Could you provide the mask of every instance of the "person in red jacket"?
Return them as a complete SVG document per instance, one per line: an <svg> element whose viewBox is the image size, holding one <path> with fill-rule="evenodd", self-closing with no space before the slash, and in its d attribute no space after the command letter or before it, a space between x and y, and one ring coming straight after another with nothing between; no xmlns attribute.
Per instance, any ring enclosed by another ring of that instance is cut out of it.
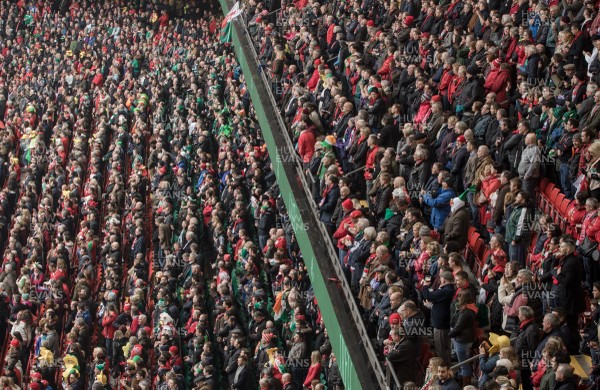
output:
<svg viewBox="0 0 600 390"><path fill-rule="evenodd" d="M301 132L298 139L298 152L304 164L308 164L312 158L315 152L316 136L313 130L314 126L308 127L303 123L304 128Z"/></svg>
<svg viewBox="0 0 600 390"><path fill-rule="evenodd" d="M448 99L448 92L449 88L453 81L456 75L453 69L455 61L454 58L448 57L444 63L444 68L441 79L439 83L438 88L439 93L442 97L442 103L445 110L449 110L451 105Z"/></svg>
<svg viewBox="0 0 600 390"><path fill-rule="evenodd" d="M106 345L106 351L107 355L111 361L112 365L113 347L113 340L116 329L113 325L118 316L115 304L109 304L105 313L102 319L102 328L103 326L102 334L105 339Z"/></svg>
<svg viewBox="0 0 600 390"><path fill-rule="evenodd" d="M321 355L319 351L313 351L311 355L311 364L307 375L303 384L304 388L311 388L311 384L313 380L320 380L320 376L322 368L321 359Z"/></svg>
<svg viewBox="0 0 600 390"><path fill-rule="evenodd" d="M333 237L335 240L339 240L349 234L348 227L350 227L352 223L351 213L354 211L354 207L352 199L348 198L343 201L341 205L342 209L341 221L334 234ZM343 244L338 241L338 248L343 248Z"/></svg>
<svg viewBox="0 0 600 390"><path fill-rule="evenodd" d="M170 358L168 361L168 365L171 369L172 368L176 366L183 367L183 361L180 355L179 354L178 347L176 346L171 346L168 351L169 351Z"/></svg>
<svg viewBox="0 0 600 390"><path fill-rule="evenodd" d="M389 79L392 71L392 67L394 63L394 53L397 49L393 46L390 46L387 50L387 56L382 65L377 72L378 75L381 76L382 80Z"/></svg>
<svg viewBox="0 0 600 390"><path fill-rule="evenodd" d="M322 75L324 75L326 68L327 70L327 65L323 64L322 64L320 59L315 59L314 62L314 70L308 82L307 81L307 86L311 92L315 91L318 85Z"/></svg>
<svg viewBox="0 0 600 390"><path fill-rule="evenodd" d="M447 96L449 104L452 106L456 97L457 97L462 89L464 83L466 79L466 66L460 66L457 72L457 76L453 78L448 88Z"/></svg>
<svg viewBox="0 0 600 390"><path fill-rule="evenodd" d="M506 91L507 87L510 82L510 74L507 66L501 63L501 60L498 58L491 62L491 70L486 78L484 86L486 94L492 92L496 94L495 102L504 108L508 105L507 93Z"/></svg>
<svg viewBox="0 0 600 390"><path fill-rule="evenodd" d="M579 192L575 198L575 204L568 212L568 223L569 221L568 234L578 238L582 225L583 221L587 213L586 210L585 201L589 194L586 192Z"/></svg>

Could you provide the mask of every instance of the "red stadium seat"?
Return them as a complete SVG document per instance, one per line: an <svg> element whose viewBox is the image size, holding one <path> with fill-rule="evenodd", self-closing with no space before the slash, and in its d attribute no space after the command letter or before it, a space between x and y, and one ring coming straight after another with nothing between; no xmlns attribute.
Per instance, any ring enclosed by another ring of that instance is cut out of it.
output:
<svg viewBox="0 0 600 390"><path fill-rule="evenodd" d="M548 183L545 188L543 192L540 192L540 205L539 203L540 208L544 213L548 213L549 203L549 198L553 189L556 187L553 183Z"/></svg>
<svg viewBox="0 0 600 390"><path fill-rule="evenodd" d="M552 191L557 186L553 183L549 183L546 187L544 191L544 194L549 198Z"/></svg>
<svg viewBox="0 0 600 390"><path fill-rule="evenodd" d="M481 260L482 264L485 263L492 252L486 245L485 248L481 257Z"/></svg>
<svg viewBox="0 0 600 390"><path fill-rule="evenodd" d="M472 232L470 232L468 236L468 245L473 249L476 242L480 237L480 234L476 231Z"/></svg>
<svg viewBox="0 0 600 390"><path fill-rule="evenodd" d="M560 192L559 192L555 199L552 200L553 213L553 217L556 221L556 219L561 217L562 216L561 211L561 207L562 203L566 198L564 194Z"/></svg>
<svg viewBox="0 0 600 390"><path fill-rule="evenodd" d="M473 251L476 257L477 261L481 263L481 258L485 249L486 249L485 243L483 239L479 238L478 238L473 248Z"/></svg>
<svg viewBox="0 0 600 390"><path fill-rule="evenodd" d="M557 198L561 192L559 188L558 187L554 187L551 192L549 197L549 201L554 205Z"/></svg>
<svg viewBox="0 0 600 390"><path fill-rule="evenodd" d="M559 211L562 216L566 219L568 219L570 207L572 201L565 197L559 207Z"/></svg>
<svg viewBox="0 0 600 390"><path fill-rule="evenodd" d="M475 227L471 226L468 229L468 235L470 236L475 233L477 233L477 231Z"/></svg>
<svg viewBox="0 0 600 390"><path fill-rule="evenodd" d="M566 198L566 197L563 193L559 193L553 203L553 205L560 213L562 203Z"/></svg>

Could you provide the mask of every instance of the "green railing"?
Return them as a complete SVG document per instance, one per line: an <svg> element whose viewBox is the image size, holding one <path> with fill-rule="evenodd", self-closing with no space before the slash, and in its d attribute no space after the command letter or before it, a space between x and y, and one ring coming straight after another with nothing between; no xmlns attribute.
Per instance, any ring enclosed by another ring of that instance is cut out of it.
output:
<svg viewBox="0 0 600 390"><path fill-rule="evenodd" d="M285 204L323 317L344 383L345 388L353 390L362 389L388 389L383 371L367 333L327 232L317 216L317 207L308 189L308 185L301 166L276 105L271 89L270 81L259 70L255 49L240 16L233 23L232 38L237 57L242 69L267 148L282 196ZM232 6L227 0L219 0L225 15Z"/></svg>

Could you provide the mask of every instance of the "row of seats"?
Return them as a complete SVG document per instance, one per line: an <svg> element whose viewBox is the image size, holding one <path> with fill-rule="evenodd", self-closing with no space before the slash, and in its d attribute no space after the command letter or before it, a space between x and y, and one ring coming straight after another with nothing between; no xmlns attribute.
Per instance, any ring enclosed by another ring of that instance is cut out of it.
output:
<svg viewBox="0 0 600 390"><path fill-rule="evenodd" d="M538 190L537 209L543 213L551 216L553 220L557 222L563 231L572 234L577 233L570 231L569 216L572 209L576 207L575 200L570 200L561 192L560 188L546 178L544 178L540 183ZM471 226L468 231L468 240L464 255L467 262L476 276L480 276L481 270L490 253L490 248L476 228ZM537 232L534 232L529 248L530 254L533 250L536 242Z"/></svg>
<svg viewBox="0 0 600 390"><path fill-rule="evenodd" d="M537 203L540 211L551 216L554 221L556 221L564 232L569 232L569 215L571 210L576 207L575 200L571 200L566 197L557 186L546 178L544 178L540 184L538 194L539 194Z"/></svg>

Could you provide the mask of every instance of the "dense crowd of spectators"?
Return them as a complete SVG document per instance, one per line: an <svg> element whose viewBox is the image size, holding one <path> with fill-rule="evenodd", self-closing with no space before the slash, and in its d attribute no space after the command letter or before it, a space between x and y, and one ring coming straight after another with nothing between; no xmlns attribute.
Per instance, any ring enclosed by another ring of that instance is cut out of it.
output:
<svg viewBox="0 0 600 390"><path fill-rule="evenodd" d="M404 384L458 388L477 384L479 388L575 389L580 379L571 368L569 355L584 353L592 356L593 369L583 376L595 386L598 357L597 324L600 314L597 308L599 272L598 200L600 196L600 89L600 19L598 2L570 0L427 1L405 0L264 2L248 0L243 21L253 39L262 70L271 79L272 91L307 174L315 179L312 191L321 220L328 228L372 339ZM538 185L543 177L557 184L572 205L564 222L539 207ZM484 258L463 257L473 231L485 238ZM464 363L456 368L448 371L453 362Z"/></svg>
<svg viewBox="0 0 600 390"><path fill-rule="evenodd" d="M244 4L244 19L266 72L307 175L316 178L311 190L378 353L406 387L455 389L470 386L482 388L575 389L578 382L568 355L589 354L595 367L587 374L595 387L598 359L599 284L600 114L600 19L596 2L562 1L399 1L261 3L251 0ZM343 388L340 372L254 114L247 85L231 46L219 43L220 9L216 2L172 8L157 2L20 0L0 2L0 247L3 257L0 279L0 337L3 387L38 389L300 389ZM542 176L554 181L574 204L562 229L555 215L539 215L537 187ZM479 265L464 257L470 227L479 232L489 249Z"/></svg>
<svg viewBox="0 0 600 390"><path fill-rule="evenodd" d="M118 389L317 388L342 386L340 373L285 211L254 115L246 85L231 46L219 43L220 8L213 2L172 8L160 3L115 1L8 1L0 3L0 138L0 247L3 257L0 279L0 336L3 388L52 389Z"/></svg>

